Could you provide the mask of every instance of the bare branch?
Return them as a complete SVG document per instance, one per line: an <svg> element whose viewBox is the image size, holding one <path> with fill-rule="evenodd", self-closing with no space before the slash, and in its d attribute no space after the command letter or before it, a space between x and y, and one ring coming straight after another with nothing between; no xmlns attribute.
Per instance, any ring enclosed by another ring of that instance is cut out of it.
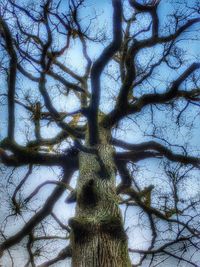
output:
<svg viewBox="0 0 200 267"><path fill-rule="evenodd" d="M16 82L17 66L17 56L13 46L12 36L8 26L4 19L0 16L0 30L2 30L2 34L5 40L6 45L6 49L10 57L9 73L8 80L8 117L9 115L8 124L8 138L12 141L14 137L15 121L15 109L14 105L15 89Z"/></svg>
<svg viewBox="0 0 200 267"><path fill-rule="evenodd" d="M92 92L88 117L89 115L89 133L90 145L94 145L98 143L98 110L100 98L100 77L102 72L104 68L116 52L117 52L121 45L122 33L122 27L121 23L122 17L122 7L121 0L116 0L118 1L113 0L112 2L114 11L113 16L113 40L109 46L105 48L99 58L95 61L91 70L91 80Z"/></svg>
<svg viewBox="0 0 200 267"><path fill-rule="evenodd" d="M2 256L4 250L5 250L16 244L22 240L25 236L31 232L34 228L36 226L45 218L51 213L53 207L56 202L61 196L65 189L64 187L57 186L53 191L49 197L48 197L43 206L24 226L20 231L11 237L9 238L0 245L0 256ZM64 170L64 173L62 181L64 183L68 183L74 171L74 169L73 168L69 168Z"/></svg>

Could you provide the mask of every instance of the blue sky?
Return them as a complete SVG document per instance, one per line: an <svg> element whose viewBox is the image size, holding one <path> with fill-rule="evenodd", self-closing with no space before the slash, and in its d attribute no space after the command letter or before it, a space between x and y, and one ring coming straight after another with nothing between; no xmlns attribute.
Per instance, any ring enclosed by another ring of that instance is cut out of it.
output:
<svg viewBox="0 0 200 267"><path fill-rule="evenodd" d="M193 134L189 132L188 128L184 126L177 131L175 128L175 123L171 120L172 114L167 110L163 111L157 111L157 115L155 119L159 129L163 129L165 135L171 142L177 142L181 145L190 140L191 152L195 152L195 148L199 143L199 116L197 116L194 125L194 130ZM131 120L126 120L121 124L122 130L118 129L116 136L128 141L135 143L151 139L149 136L143 136L143 132L152 133L148 123L150 119L148 108L136 119L134 124ZM99 1L87 0L88 7L82 10L83 17L89 14L95 14L95 12L99 15L98 22L99 28L105 30L108 37L111 37L112 25L112 8L109 0L105 0ZM130 247L133 243L140 247L147 245L150 232L147 228L142 232L139 224L139 210L130 208L127 217L127 223L126 227L129 227L129 231L133 229L135 230L130 238ZM140 168L144 170L138 176L138 181L145 186L151 184L152 180L161 184L158 176L162 174L158 171L159 163L154 159L139 164ZM38 168L29 180L25 188L27 196L39 183L46 180L57 179L61 171L57 168L54 169ZM116 95L119 88L119 84L112 81L105 75L102 76L102 95L101 106L102 110L107 111L114 105L111 100L111 96ZM71 44L71 49L65 56L66 63L79 73L83 72L85 65L83 57L80 51L80 44L74 40ZM21 108L17 107L17 113L18 117L16 126L17 130L16 140L23 145L26 141L25 136L28 130L31 137L33 134L28 115ZM182 69L177 71L172 72L163 65L152 84L144 90L150 90L154 87L162 92L166 88L165 81L171 78L176 78L178 74L182 72ZM69 112L77 109L78 107L76 100L72 94L67 98L63 99L58 96L54 97L54 102L58 109ZM74 205L69 205L63 204L66 194L66 192L56 205L54 209L55 211L59 210L59 216L64 222L73 215L74 209ZM199 55L198 42L192 41L185 41L179 46L188 52L187 60L189 64L194 57ZM159 12L161 19L161 23L164 23L167 14L174 10L169 1L162 0L160 5ZM89 54L93 60L98 57L104 47L102 44L89 44ZM0 115L1 119L0 126L0 139L6 134L6 120L7 120L5 107L0 108ZM18 82L18 87L24 88L32 94L32 96L37 95L37 88L34 84L26 80ZM52 191L53 185L48 185L37 195L38 201L33 202L33 205L39 205ZM54 135L58 130L53 123L52 126L44 127L43 134L46 137ZM156 57L160 50L158 47L156 51L149 50L140 54L140 59L145 62L147 56L154 52ZM9 234L21 226L22 221L18 218L13 225L6 230ZM194 184L190 182L185 191L196 193L198 187L194 188ZM108 71L114 71L118 68L112 61L108 67ZM196 115L198 108L191 108L189 112L190 116ZM2 80L0 83L1 88L5 88L5 84ZM172 263L163 264L162 266L173 266L173 260ZM26 118L26 125L21 122L24 117ZM70 185L75 186L76 180L75 178ZM63 263L59 266L71 266L67 263ZM196 1L187 1L192 6ZM144 88L138 88L139 95ZM18 179L24 170L20 170ZM50 93L54 94L56 92L52 89ZM148 169L143 168L147 163ZM21 95L20 88L17 92ZM24 216L29 217L29 213ZM51 81L48 82L51 86Z"/></svg>

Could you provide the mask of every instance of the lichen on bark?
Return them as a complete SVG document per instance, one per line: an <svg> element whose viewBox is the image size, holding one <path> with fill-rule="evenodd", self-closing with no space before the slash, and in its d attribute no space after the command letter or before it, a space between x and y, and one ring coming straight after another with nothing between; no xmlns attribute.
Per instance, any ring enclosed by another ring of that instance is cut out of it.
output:
<svg viewBox="0 0 200 267"><path fill-rule="evenodd" d="M79 152L79 168L80 172L78 182L77 180L76 195L77 202L76 207L75 217L70 219L69 223L72 230L71 236L72 252L72 267L130 267L131 265L128 253L127 238L123 225L122 215L118 203L118 197L116 191L116 169L113 157L115 151L109 141L110 133L104 128L99 129L100 135L100 143L95 147L96 153ZM85 145L89 147L86 136Z"/></svg>

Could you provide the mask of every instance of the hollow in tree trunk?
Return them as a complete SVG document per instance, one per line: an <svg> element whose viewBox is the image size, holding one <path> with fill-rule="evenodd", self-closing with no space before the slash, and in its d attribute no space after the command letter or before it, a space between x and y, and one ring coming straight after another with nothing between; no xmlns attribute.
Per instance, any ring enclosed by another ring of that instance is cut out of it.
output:
<svg viewBox="0 0 200 267"><path fill-rule="evenodd" d="M106 130L101 129L100 136L100 144L91 149L86 140L87 152L80 152L79 159L79 163L80 175L77 184L76 199L77 201L75 217L70 219L69 223L72 229L71 239L72 249L72 267L130 267L131 263L129 258L126 234L124 230L122 217L118 203L119 199L116 193L116 170L113 158L113 148L109 143L109 136Z"/></svg>

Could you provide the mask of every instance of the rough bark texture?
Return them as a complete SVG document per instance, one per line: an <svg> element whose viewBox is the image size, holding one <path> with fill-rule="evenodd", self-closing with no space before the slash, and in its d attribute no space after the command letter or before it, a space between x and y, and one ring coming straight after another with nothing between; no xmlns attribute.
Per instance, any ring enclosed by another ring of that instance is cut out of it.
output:
<svg viewBox="0 0 200 267"><path fill-rule="evenodd" d="M71 244L72 242L72 267L107 267L127 267L131 266L130 260L128 255L127 240L126 234L123 227L123 223L121 213L118 204L118 197L115 188L115 181L116 171L113 159L113 147L108 144L108 136L105 130L101 130L101 144L96 147L96 152L90 153L81 152L79 157L80 171L80 176L77 185L77 204L75 217L70 219L70 225L72 228Z"/></svg>

